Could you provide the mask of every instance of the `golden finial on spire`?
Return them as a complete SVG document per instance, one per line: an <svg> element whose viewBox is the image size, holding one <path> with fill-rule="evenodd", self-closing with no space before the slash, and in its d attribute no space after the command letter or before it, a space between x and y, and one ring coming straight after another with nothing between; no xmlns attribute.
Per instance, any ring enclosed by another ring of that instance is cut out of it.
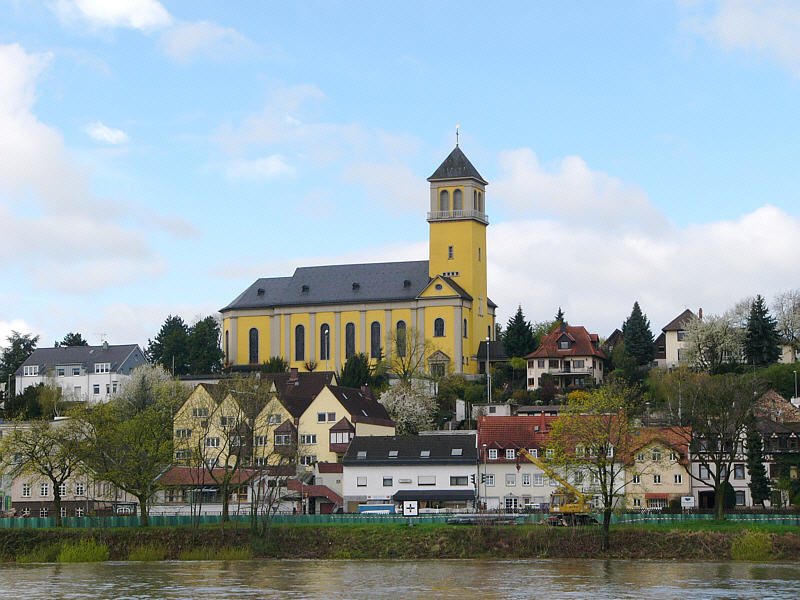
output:
<svg viewBox="0 0 800 600"><path fill-rule="evenodd" d="M458 148L459 142L459 132L460 124L457 124L456 129L456 145Z"/></svg>

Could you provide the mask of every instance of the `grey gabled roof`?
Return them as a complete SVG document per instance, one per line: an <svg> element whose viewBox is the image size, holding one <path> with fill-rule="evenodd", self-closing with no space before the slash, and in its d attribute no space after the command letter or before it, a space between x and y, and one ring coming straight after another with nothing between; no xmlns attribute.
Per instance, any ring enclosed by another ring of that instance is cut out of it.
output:
<svg viewBox="0 0 800 600"><path fill-rule="evenodd" d="M684 330L685 325L690 319L695 318L695 314L690 310L686 309L679 315L668 324L661 329L665 332L670 331L680 331Z"/></svg>
<svg viewBox="0 0 800 600"><path fill-rule="evenodd" d="M352 421L379 424L390 426L395 425L383 404L374 399L367 397L360 389L329 385L328 388L349 414Z"/></svg>
<svg viewBox="0 0 800 600"><path fill-rule="evenodd" d="M477 180L485 185L489 184L481 176L461 150L459 146L456 147L433 174L427 179L429 181L470 178Z"/></svg>
<svg viewBox="0 0 800 600"><path fill-rule="evenodd" d="M415 436L357 436L353 438L342 461L345 466L372 465L469 464L477 463L478 457L476 442L476 434L438 434ZM430 452L426 458L422 456L423 451ZM460 450L460 454L453 454L454 449ZM390 456L390 452L396 452L396 457ZM362 458L358 458L360 453L364 453Z"/></svg>
<svg viewBox="0 0 800 600"><path fill-rule="evenodd" d="M220 312L243 308L261 308L273 306L289 306L357 302L413 300L430 281L428 261L405 261L401 262L336 265L297 268L292 277L270 278L260 278Z"/></svg>
<svg viewBox="0 0 800 600"><path fill-rule="evenodd" d="M111 372L117 371L129 356L137 351L140 359L133 366L144 362L143 354L136 343L126 345L114 345L37 348L26 360L15 373L15 375L22 375L24 366L38 365L40 374L44 371L50 371L58 365L82 365L88 372L93 372L95 363L110 363Z"/></svg>

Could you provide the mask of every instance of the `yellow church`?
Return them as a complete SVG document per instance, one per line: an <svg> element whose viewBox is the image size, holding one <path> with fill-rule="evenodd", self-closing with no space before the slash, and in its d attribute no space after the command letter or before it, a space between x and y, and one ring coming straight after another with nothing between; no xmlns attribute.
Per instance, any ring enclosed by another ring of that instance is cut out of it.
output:
<svg viewBox="0 0 800 600"><path fill-rule="evenodd" d="M399 342L412 333L429 341L425 369L433 377L457 372L472 376L479 373L478 351L481 344L494 337L495 304L487 297L487 270L485 181L457 145L430 178L429 255L428 261L414 261L322 266L297 268L291 277L260 278L221 311L223 319L223 348L227 365L255 365L279 355L297 369L340 370L348 357L361 352L374 360L381 356L391 360L393 352L403 356L406 350Z"/></svg>

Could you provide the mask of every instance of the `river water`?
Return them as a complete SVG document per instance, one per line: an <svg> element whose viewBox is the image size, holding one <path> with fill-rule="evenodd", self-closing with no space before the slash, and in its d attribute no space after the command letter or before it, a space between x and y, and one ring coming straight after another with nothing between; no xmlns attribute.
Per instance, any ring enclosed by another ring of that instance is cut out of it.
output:
<svg viewBox="0 0 800 600"><path fill-rule="evenodd" d="M709 599L796 599L800 585L800 564L699 563L656 561L554 560L480 561L476 560L316 561L286 561L186 562L0 565L0 599L182 599L222 600L260 598L340 600L477 599L485 600L544 599L550 600L571 599L702 600Z"/></svg>

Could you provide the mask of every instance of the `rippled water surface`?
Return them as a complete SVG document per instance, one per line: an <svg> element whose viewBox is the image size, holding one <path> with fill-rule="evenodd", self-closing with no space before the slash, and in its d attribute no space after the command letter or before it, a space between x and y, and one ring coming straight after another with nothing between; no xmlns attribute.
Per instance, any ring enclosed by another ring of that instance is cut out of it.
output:
<svg viewBox="0 0 800 600"><path fill-rule="evenodd" d="M792 564L774 564L601 561L528 560L522 561L427 560L423 561L276 561L120 563L47 565L0 565L0 598L103 599L239 599L256 598L358 600L431 598L438 600L461 598L500 599L663 599L797 599L800 580L800 566Z"/></svg>

